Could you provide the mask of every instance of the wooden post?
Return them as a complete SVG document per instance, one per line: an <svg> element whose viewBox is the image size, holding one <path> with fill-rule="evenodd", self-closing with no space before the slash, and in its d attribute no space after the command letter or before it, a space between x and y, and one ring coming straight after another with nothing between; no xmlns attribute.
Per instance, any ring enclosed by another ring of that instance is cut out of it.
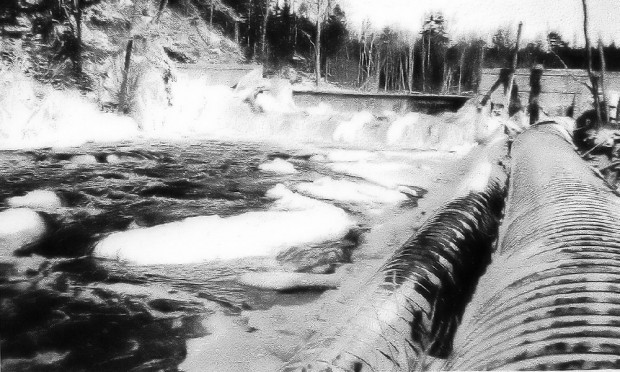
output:
<svg viewBox="0 0 620 372"><path fill-rule="evenodd" d="M598 49L601 63L600 76L600 86L602 93L602 100L604 109L602 113L602 118L605 123L609 122L609 103L607 99L606 92L606 83L605 85L606 77L606 64L602 40L599 39L598 45Z"/></svg>
<svg viewBox="0 0 620 372"><path fill-rule="evenodd" d="M532 68L530 76L530 95L529 100L528 111L530 118L530 124L536 123L539 119L539 112L540 108L539 103L539 96L541 92L541 79L543 72L543 65L537 65Z"/></svg>
<svg viewBox="0 0 620 372"><path fill-rule="evenodd" d="M123 113L127 113L127 107L126 109L127 104L126 99L127 101L127 83L129 70L131 61L131 57L133 45L133 39L130 39L127 44L125 58L122 83L120 90L118 111Z"/></svg>
<svg viewBox="0 0 620 372"><path fill-rule="evenodd" d="M518 59L518 54L520 43L523 23L521 21L518 26L517 38L516 43L515 50L512 61L511 69L509 72L507 83L507 89L505 92L505 109L509 108L512 96L512 91L514 83L514 76L516 71Z"/></svg>
<svg viewBox="0 0 620 372"><path fill-rule="evenodd" d="M592 54L590 41L588 31L588 19L587 4L586 0L582 0L584 17L584 28L585 46L587 55L588 63L588 75L592 84L591 91L594 101L594 106L597 118L597 123L594 124L594 128L599 128L602 122L599 97L598 92L598 77L593 73L592 60Z"/></svg>

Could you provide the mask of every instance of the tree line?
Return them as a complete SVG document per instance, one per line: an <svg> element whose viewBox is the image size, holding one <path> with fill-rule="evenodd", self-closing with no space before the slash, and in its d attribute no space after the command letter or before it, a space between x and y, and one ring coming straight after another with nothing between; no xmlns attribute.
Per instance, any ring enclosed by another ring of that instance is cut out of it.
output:
<svg viewBox="0 0 620 372"><path fill-rule="evenodd" d="M245 51L247 59L259 62L275 70L288 65L315 75L315 81L327 81L365 90L447 93L460 93L477 90L480 83L482 68L508 67L514 48L514 30L502 27L495 32L489 42L483 37L459 37L448 32L447 22L441 13L429 13L416 31L388 27L378 30L368 20L355 30L348 24L345 10L333 0L152 0L158 7L160 12L167 7L191 9L201 21L220 29L223 33L236 40ZM80 30L82 10L103 0L44 0L36 2L5 0L0 3L0 25L4 36L10 36L10 29L3 26L14 24L17 14L26 13L33 15L33 31L42 35L56 60L70 59L79 73L82 50ZM547 68L566 68L585 69L588 65L585 48L571 46L558 32L551 32L545 37L527 44L518 51L519 68L529 68L540 63ZM598 45L592 46L593 69L600 69L603 54L608 71L620 71L620 48L612 44L600 47L602 54L597 51ZM62 33L54 32L54 24L67 24Z"/></svg>

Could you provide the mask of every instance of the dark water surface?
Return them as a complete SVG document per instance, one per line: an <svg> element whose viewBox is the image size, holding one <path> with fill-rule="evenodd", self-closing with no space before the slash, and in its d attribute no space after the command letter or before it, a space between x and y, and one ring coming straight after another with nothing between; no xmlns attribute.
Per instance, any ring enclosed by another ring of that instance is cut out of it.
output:
<svg viewBox="0 0 620 372"><path fill-rule="evenodd" d="M0 327L3 370L40 370L44 371L89 370L175 370L185 356L187 339L208 334L200 322L217 308L233 315L243 310L268 308L274 305L300 304L318 298L316 292L288 293L254 289L238 283L235 279L240 273L285 267L300 271L311 271L320 265L328 271L351 258L347 251L355 248L359 235L350 233L347 239L304 248L269 259L259 258L186 265L134 266L89 256L94 244L108 233L135 227L145 227L202 215L229 216L267 208L272 201L264 196L267 190L279 183L311 181L326 175L340 178L319 163L309 162L307 154L260 144L207 141L186 142L128 143L113 146L89 145L65 150L51 149L0 153L0 200L38 189L52 190L58 193L67 207L46 214L53 231L43 242L22 253L23 258L13 258L0 264L1 315L2 323ZM258 165L275 157L288 158L300 172L292 175L269 174L259 171Z"/></svg>

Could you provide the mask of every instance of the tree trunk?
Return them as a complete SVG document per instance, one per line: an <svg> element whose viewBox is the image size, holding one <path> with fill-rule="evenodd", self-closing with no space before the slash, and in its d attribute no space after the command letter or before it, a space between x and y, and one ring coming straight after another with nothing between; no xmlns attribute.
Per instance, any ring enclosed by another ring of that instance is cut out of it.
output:
<svg viewBox="0 0 620 372"><path fill-rule="evenodd" d="M240 41L240 39L239 41L240 33L240 28L239 23L240 22L236 21L234 23L234 33L235 41L238 45Z"/></svg>
<svg viewBox="0 0 620 372"><path fill-rule="evenodd" d="M428 39L427 58L427 65L426 67L429 72L429 77L428 75L429 80L430 85L431 83L431 89L432 87L432 77L431 58L431 36L432 36L429 32Z"/></svg>
<svg viewBox="0 0 620 372"><path fill-rule="evenodd" d="M131 57L133 45L133 39L130 39L127 44L124 64L124 68L122 76L122 81L120 89L119 100L118 111L123 113L127 113L128 109L127 104L127 84L130 65L131 61Z"/></svg>
<svg viewBox="0 0 620 372"><path fill-rule="evenodd" d="M461 55L459 61L459 66L458 85L458 93L460 96L462 89L462 79L464 67L465 57L465 53L466 49L465 47L461 53Z"/></svg>
<svg viewBox="0 0 620 372"><path fill-rule="evenodd" d="M479 58L477 71L476 84L476 92L479 93L480 91L481 84L483 72L484 51L484 46L481 42L480 47Z"/></svg>
<svg viewBox="0 0 620 372"><path fill-rule="evenodd" d="M422 73L422 92L426 92L426 46L424 38L424 34L423 33L422 40L422 60L422 67L421 65Z"/></svg>
<svg viewBox="0 0 620 372"><path fill-rule="evenodd" d="M321 20L320 9L321 11L320 0L317 4L317 15L316 28L317 30L315 42L315 70L316 86L319 87L321 78Z"/></svg>
<svg viewBox="0 0 620 372"><path fill-rule="evenodd" d="M602 93L602 104L604 108L602 112L602 118L605 123L609 123L609 102L607 101L606 90L606 62L602 42L599 38L598 48L601 64L601 69L600 86Z"/></svg>
<svg viewBox="0 0 620 372"><path fill-rule="evenodd" d="M211 0L210 5L209 23L209 24L211 28L213 27L213 23L214 7L214 0Z"/></svg>
<svg viewBox="0 0 620 372"><path fill-rule="evenodd" d="M267 58L266 37L268 22L270 14L270 9L271 1L269 0L265 0L265 10L264 12L263 23L261 31L261 56L264 62L265 60L266 62Z"/></svg>
<svg viewBox="0 0 620 372"><path fill-rule="evenodd" d="M376 85L376 90L379 91L380 89L380 78L382 65L381 60L381 52L379 47L377 47L376 56L375 76L377 87Z"/></svg>
<svg viewBox="0 0 620 372"><path fill-rule="evenodd" d="M401 58L399 58L400 65L399 65L401 81L401 89L398 90L406 90L406 85L404 73L404 68L402 60L402 56Z"/></svg>
<svg viewBox="0 0 620 372"><path fill-rule="evenodd" d="M411 43L409 51L409 60L408 73L409 87L410 93L412 93L414 89L414 76L415 58L414 51L415 41L414 39Z"/></svg>
<svg viewBox="0 0 620 372"><path fill-rule="evenodd" d="M588 31L588 21L589 23L587 8L587 0L582 0L583 9L584 17L584 28L585 46L587 54L588 64L588 75L590 79L592 86L592 93L594 101L594 108L596 113L597 119L597 123L595 123L594 128L599 128L602 122L602 118L601 114L599 97L598 92L598 78L594 75L592 65L592 54L590 41Z"/></svg>
<svg viewBox="0 0 620 372"><path fill-rule="evenodd" d="M76 72L81 73L82 71L82 27L81 23L82 15L82 11L81 0L75 0L74 4L75 6L75 11L74 15L76 24L76 47L75 62L75 66Z"/></svg>

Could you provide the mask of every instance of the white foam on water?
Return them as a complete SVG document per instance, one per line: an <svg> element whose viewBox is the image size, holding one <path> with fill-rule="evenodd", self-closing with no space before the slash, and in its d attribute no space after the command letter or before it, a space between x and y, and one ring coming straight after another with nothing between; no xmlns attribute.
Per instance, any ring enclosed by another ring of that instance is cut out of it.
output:
<svg viewBox="0 0 620 372"><path fill-rule="evenodd" d="M353 203L370 204L378 203L387 204L395 204L403 201L407 199L406 195L398 191L389 189L381 186L344 180L335 180L329 177L325 177L309 183L301 183L295 186L295 189L303 194L322 199Z"/></svg>
<svg viewBox="0 0 620 372"><path fill-rule="evenodd" d="M348 121L344 121L340 123L333 133L332 137L334 141L338 142L351 143L361 140L361 133L363 132L364 126L371 122L375 117L369 112L365 111L363 112L357 113Z"/></svg>
<svg viewBox="0 0 620 372"><path fill-rule="evenodd" d="M298 289L331 289L336 288L340 285L341 278L334 274L318 274L276 271L271 272L251 272L242 274L236 279L242 284L262 289L276 290L281 291Z"/></svg>
<svg viewBox="0 0 620 372"><path fill-rule="evenodd" d="M408 130L420 120L420 113L409 113L404 116L393 121L388 130L386 136L386 140L387 144L394 144L402 140L406 135Z"/></svg>
<svg viewBox="0 0 620 372"><path fill-rule="evenodd" d="M473 105L466 106L458 112L433 116L410 112L403 116L390 112L379 118L366 111L355 113L333 112L325 104L312 109L299 110L294 105L291 88L287 81L265 81L267 92L255 95L246 91L256 91L254 86L236 91L227 86L209 86L205 80L177 74L175 81L166 87L156 69L150 69L132 95L132 105L129 116L101 112L95 101L74 90L59 91L35 82L31 79L15 72L3 72L0 83L0 148L7 149L78 146L86 142L115 142L140 138L172 139L187 138L212 138L224 140L256 140L290 144L295 143L339 144L357 148L399 149L456 150L465 152L478 142L484 141L498 124L496 120L480 114Z"/></svg>
<svg viewBox="0 0 620 372"><path fill-rule="evenodd" d="M187 340L187 356L179 366L179 370L186 371L233 372L245 372L250 371L265 372L278 370L284 361L276 356L271 351L267 349L263 339L256 335L257 328L250 331L250 327L237 319L219 312L208 317L203 323L210 335Z"/></svg>
<svg viewBox="0 0 620 372"><path fill-rule="evenodd" d="M244 213L236 216L221 218L217 216L199 216L156 226L113 233L99 242L94 249L95 256L126 261L140 265L165 264L181 264L249 257L272 256L283 250L291 247L318 243L342 238L354 224L343 209L299 195L280 185L268 191L268 197L277 198L270 210Z"/></svg>
<svg viewBox="0 0 620 372"><path fill-rule="evenodd" d="M27 208L51 210L57 209L62 207L62 202L55 192L48 190L33 190L22 196L17 196L6 198L6 204L12 208L27 207Z"/></svg>
<svg viewBox="0 0 620 372"><path fill-rule="evenodd" d="M11 255L14 251L36 242L43 238L47 232L47 226L43 218L36 212L30 209L24 208L10 209L0 212L0 255L6 256Z"/></svg>
<svg viewBox="0 0 620 372"><path fill-rule="evenodd" d="M298 173L293 164L285 160L278 158L272 159L274 160L259 165L259 169L264 172L267 172L279 174L293 174Z"/></svg>
<svg viewBox="0 0 620 372"><path fill-rule="evenodd" d="M3 75L0 81L0 148L7 149L33 148L51 146L61 147L78 146L89 141L112 142L136 137L139 133L134 121L128 117L107 113L102 113L95 104L82 96L76 91L60 91L35 83L30 79L19 74L3 71Z"/></svg>
<svg viewBox="0 0 620 372"><path fill-rule="evenodd" d="M329 151L326 155L326 159L332 162L351 162L372 160L377 158L377 153L369 151L363 150L337 149L337 150Z"/></svg>

